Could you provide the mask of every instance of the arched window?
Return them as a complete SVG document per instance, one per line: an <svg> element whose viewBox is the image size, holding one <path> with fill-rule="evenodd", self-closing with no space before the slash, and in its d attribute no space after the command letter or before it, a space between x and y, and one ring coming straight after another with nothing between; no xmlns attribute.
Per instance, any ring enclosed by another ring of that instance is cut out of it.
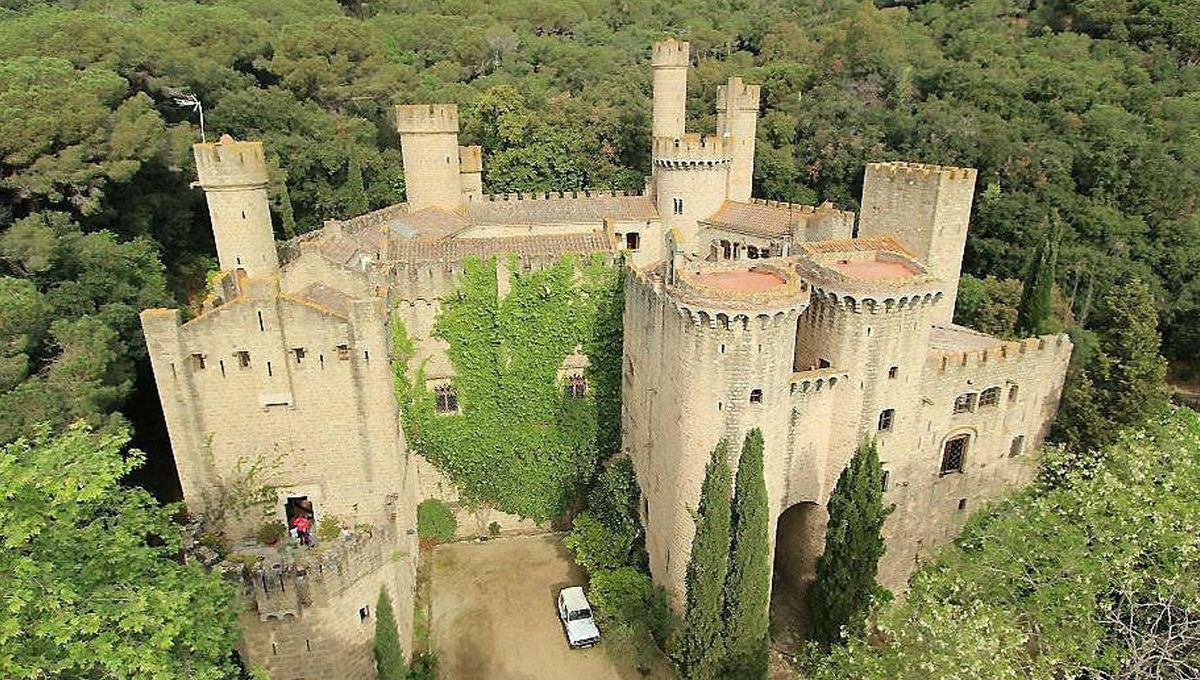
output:
<svg viewBox="0 0 1200 680"><path fill-rule="evenodd" d="M957 414L974 411L977 394L972 392L960 394L955 400L952 413Z"/></svg>
<svg viewBox="0 0 1200 680"><path fill-rule="evenodd" d="M747 246L747 259L759 259L759 249L754 246Z"/></svg>
<svg viewBox="0 0 1200 680"><path fill-rule="evenodd" d="M722 258L727 260L732 258L732 245L730 241L726 240L720 240L720 246L722 254Z"/></svg>
<svg viewBox="0 0 1200 680"><path fill-rule="evenodd" d="M940 475L944 475L963 472L965 460L969 442L969 435L963 434L948 438L944 444L940 470Z"/></svg>
<svg viewBox="0 0 1200 680"><path fill-rule="evenodd" d="M992 387L981 391L979 399L979 407L990 407L998 405L1000 397L1000 387Z"/></svg>
<svg viewBox="0 0 1200 680"><path fill-rule="evenodd" d="M572 374L568 380L565 389L566 396L569 398L580 399L585 396L587 387L587 382L585 377L579 374Z"/></svg>
<svg viewBox="0 0 1200 680"><path fill-rule="evenodd" d="M458 412L458 401L456 389L452 385L446 384L435 387L435 396L436 400L435 407L437 413L448 414Z"/></svg>

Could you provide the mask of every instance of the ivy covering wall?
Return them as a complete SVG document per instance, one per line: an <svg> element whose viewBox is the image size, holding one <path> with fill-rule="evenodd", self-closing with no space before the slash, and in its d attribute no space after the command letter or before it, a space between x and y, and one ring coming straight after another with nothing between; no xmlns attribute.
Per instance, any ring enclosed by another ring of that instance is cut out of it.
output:
<svg viewBox="0 0 1200 680"><path fill-rule="evenodd" d="M548 268L523 273L514 258L508 268L510 291L502 299L498 296L496 259L467 259L459 291L444 300L432 334L448 342L460 410L457 414L437 414L433 392L426 387L422 367L409 374L407 363L413 352L413 342L397 318L394 329L396 383L408 445L444 471L468 499L540 521L559 515L597 473L600 461L618 450L620 430L620 377L622 350L623 266L599 255L589 257L565 256ZM589 356L586 396L569 398L559 374L565 358L577 350Z"/></svg>

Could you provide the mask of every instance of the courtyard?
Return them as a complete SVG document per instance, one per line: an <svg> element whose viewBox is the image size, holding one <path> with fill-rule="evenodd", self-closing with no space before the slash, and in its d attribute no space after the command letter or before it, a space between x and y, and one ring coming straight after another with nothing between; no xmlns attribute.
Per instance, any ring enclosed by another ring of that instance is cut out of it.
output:
<svg viewBox="0 0 1200 680"><path fill-rule="evenodd" d="M439 659L439 677L458 680L535 680L557 678L630 680L646 677L628 662L615 663L604 641L593 649L569 650L554 608L560 587L587 584L583 574L556 534L496 539L485 543L463 542L436 546L431 559L430 641ZM648 677L672 677L664 668Z"/></svg>

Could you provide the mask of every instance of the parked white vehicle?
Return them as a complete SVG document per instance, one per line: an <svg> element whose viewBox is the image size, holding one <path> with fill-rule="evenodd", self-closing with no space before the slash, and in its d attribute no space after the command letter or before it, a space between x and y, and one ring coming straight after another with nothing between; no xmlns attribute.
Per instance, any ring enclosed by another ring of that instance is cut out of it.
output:
<svg viewBox="0 0 1200 680"><path fill-rule="evenodd" d="M570 648L592 647L599 642L600 632L593 618L592 610L582 587L575 586L561 589L558 598L558 614L566 632Z"/></svg>

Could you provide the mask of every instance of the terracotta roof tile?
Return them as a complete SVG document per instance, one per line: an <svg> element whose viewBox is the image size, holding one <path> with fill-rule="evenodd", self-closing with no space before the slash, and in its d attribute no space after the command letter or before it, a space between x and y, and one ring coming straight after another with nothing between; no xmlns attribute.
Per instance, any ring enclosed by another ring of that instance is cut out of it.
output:
<svg viewBox="0 0 1200 680"><path fill-rule="evenodd" d="M389 255L391 259L401 262L444 261L459 261L470 256L484 257L500 254L513 254L530 257L559 255L571 253L611 252L615 250L614 246L604 234L598 231L588 234L564 234L494 238L451 239L439 241L397 239L393 241Z"/></svg>
<svg viewBox="0 0 1200 680"><path fill-rule="evenodd" d="M340 317L348 318L350 306L353 301L352 297L336 289L321 283L314 283L290 295L286 296L303 304L307 304Z"/></svg>
<svg viewBox="0 0 1200 680"><path fill-rule="evenodd" d="M892 236L887 234L878 236L805 242L797 244L806 253L810 256L824 254L848 252L870 252L881 251L898 253L914 259L916 257Z"/></svg>
<svg viewBox="0 0 1200 680"><path fill-rule="evenodd" d="M789 204L746 203L731 201L725 201L716 213L700 222L725 230L748 235L782 239L791 237L793 225L805 221L807 215L811 215L812 208L802 206L809 209L807 213Z"/></svg>

